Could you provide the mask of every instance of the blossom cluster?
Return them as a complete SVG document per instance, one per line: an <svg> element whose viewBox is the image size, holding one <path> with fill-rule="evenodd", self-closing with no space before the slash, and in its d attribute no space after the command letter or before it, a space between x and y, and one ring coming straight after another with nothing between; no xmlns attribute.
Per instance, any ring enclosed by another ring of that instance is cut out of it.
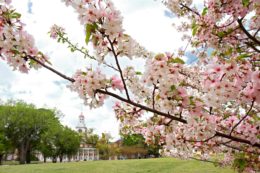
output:
<svg viewBox="0 0 260 173"><path fill-rule="evenodd" d="M61 36L62 35L66 34L65 33L65 31L64 33L65 29L55 24L51 27L49 34L50 32L50 37L54 39L56 39L60 33Z"/></svg>
<svg viewBox="0 0 260 173"><path fill-rule="evenodd" d="M100 89L106 89L113 88L111 89L122 91L124 87L122 81L119 77L115 75L109 78L98 69L95 70L91 68L87 68L86 71L84 71L78 70L73 76L74 82L69 86L71 90L76 92L80 95L78 96L83 99L86 105L88 105L92 107L98 107L103 105L104 101L107 97L106 95L98 93L97 90Z"/></svg>
<svg viewBox="0 0 260 173"><path fill-rule="evenodd" d="M140 118L143 114L143 113L142 109L132 106L126 103L115 102L114 106L113 107L116 117L120 123L120 132L123 134L127 134L136 133L142 124L142 122L140 119Z"/></svg>
<svg viewBox="0 0 260 173"><path fill-rule="evenodd" d="M206 0L204 3L204 8L198 7L195 6L192 0L166 0L165 3L168 8L176 15L190 18L193 19L182 23L178 28L184 28L186 32L189 28L192 32L192 44L196 47L208 47L217 49L220 51L226 52L232 49L240 49L240 51L247 51L247 49L253 51L257 50L254 45L254 40L250 39L256 35L257 35L259 27L259 7L259 2L256 0L243 1L241 0L231 0L233 1L225 0ZM246 26L250 26L250 32L245 32ZM252 46L248 46L250 42ZM191 37L186 37L189 39Z"/></svg>
<svg viewBox="0 0 260 173"><path fill-rule="evenodd" d="M257 70L253 71L252 66L249 62L243 61L240 63L234 60L230 62L222 61L216 57L213 61L206 66L206 70L204 74L204 88L206 93L205 98L207 101L208 106L214 107L218 107L225 106L228 102L232 101L236 101L238 104L243 103L249 103L254 100L256 103L260 103L260 71Z"/></svg>
<svg viewBox="0 0 260 173"><path fill-rule="evenodd" d="M78 14L81 24L86 25L86 42L91 41L94 47L96 56L97 56L97 60L101 63L104 61L105 57L108 53L112 53L117 56L125 56L130 58L135 57L149 57L151 53L147 51L141 46L132 38L128 35L124 33L124 30L122 26L122 17L119 11L115 7L112 1L108 0L94 1L96 0L90 1L64 0L66 4L72 6Z"/></svg>
<svg viewBox="0 0 260 173"><path fill-rule="evenodd" d="M27 73L31 67L36 69L41 66L34 60L29 58L33 57L42 63L48 62L48 56L44 55L35 47L34 38L24 30L24 24L20 20L21 15L13 10L12 7L5 4L1 4L0 8L0 12L1 16L0 17L0 55L1 59L7 62L14 70L18 70L23 73ZM7 3L9 2L4 2Z"/></svg>

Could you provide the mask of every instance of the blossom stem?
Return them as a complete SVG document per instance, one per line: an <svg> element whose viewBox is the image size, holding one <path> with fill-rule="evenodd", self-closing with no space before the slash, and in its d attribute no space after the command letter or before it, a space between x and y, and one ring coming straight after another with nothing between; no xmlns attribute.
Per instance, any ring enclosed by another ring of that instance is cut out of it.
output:
<svg viewBox="0 0 260 173"><path fill-rule="evenodd" d="M130 101L130 98L126 84L123 76L123 73L118 60L118 55L117 55L115 50L114 47L113 43L112 42L108 36L107 37L107 38L110 44L112 53L113 53L117 66L119 72L121 77L121 79L123 83L126 95L128 100Z"/></svg>
<svg viewBox="0 0 260 173"><path fill-rule="evenodd" d="M244 117L232 128L230 132L230 137L231 135L235 129L242 121L248 117L253 107L255 100L253 100L249 109Z"/></svg>

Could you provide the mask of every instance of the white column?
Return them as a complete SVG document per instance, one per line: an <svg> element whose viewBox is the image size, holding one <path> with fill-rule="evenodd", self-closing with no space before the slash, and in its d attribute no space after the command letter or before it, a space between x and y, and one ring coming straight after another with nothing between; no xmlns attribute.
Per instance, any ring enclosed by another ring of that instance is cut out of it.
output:
<svg viewBox="0 0 260 173"><path fill-rule="evenodd" d="M85 149L83 147L83 162L85 158Z"/></svg>
<svg viewBox="0 0 260 173"><path fill-rule="evenodd" d="M90 154L89 156L90 152L90 149L88 149L88 160L87 158L88 162L90 160L89 158Z"/></svg>

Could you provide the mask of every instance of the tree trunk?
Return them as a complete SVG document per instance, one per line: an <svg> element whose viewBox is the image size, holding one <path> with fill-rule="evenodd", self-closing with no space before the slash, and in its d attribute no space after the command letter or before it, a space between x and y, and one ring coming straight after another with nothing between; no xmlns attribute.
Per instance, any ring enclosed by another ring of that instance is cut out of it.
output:
<svg viewBox="0 0 260 173"><path fill-rule="evenodd" d="M3 154L0 154L0 165L2 165Z"/></svg>
<svg viewBox="0 0 260 173"><path fill-rule="evenodd" d="M64 161L63 160L63 155L60 155L59 158L60 162Z"/></svg>
<svg viewBox="0 0 260 173"><path fill-rule="evenodd" d="M20 146L19 153L19 163L21 164L25 164L26 162L26 153L27 153L25 148L25 144L23 142Z"/></svg>
<svg viewBox="0 0 260 173"><path fill-rule="evenodd" d="M31 163L31 149L28 147L26 154L26 163L29 164Z"/></svg>
<svg viewBox="0 0 260 173"><path fill-rule="evenodd" d="M43 159L44 157L44 163L46 163L46 156L44 154Z"/></svg>
<svg viewBox="0 0 260 173"><path fill-rule="evenodd" d="M56 156L53 156L52 161L54 164L55 162L56 164L57 160Z"/></svg>

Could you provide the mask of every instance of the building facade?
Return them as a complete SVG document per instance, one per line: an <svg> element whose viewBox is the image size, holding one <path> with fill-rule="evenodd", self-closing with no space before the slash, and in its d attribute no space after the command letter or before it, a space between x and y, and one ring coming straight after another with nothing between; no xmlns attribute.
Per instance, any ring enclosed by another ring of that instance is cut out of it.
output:
<svg viewBox="0 0 260 173"><path fill-rule="evenodd" d="M87 144L85 141L84 137L86 137L87 128L85 124L85 118L83 114L81 113L79 116L79 121L76 127L77 131L81 134L83 138L82 141L80 145L80 148L76 156L75 155L75 160L80 161L88 161L99 160L99 151L91 144Z"/></svg>

